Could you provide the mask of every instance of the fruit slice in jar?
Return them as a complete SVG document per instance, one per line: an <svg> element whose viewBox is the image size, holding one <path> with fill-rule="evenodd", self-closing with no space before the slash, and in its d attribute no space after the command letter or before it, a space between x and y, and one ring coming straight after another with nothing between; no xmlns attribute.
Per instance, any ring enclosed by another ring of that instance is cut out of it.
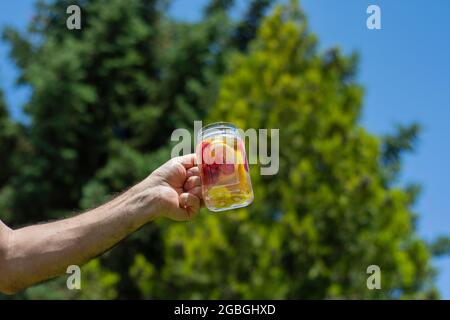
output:
<svg viewBox="0 0 450 320"><path fill-rule="evenodd" d="M238 140L237 143L238 149L237 154L238 152L238 160L237 164L242 164L247 172L249 171L249 169L245 151L245 148L242 141Z"/></svg>
<svg viewBox="0 0 450 320"><path fill-rule="evenodd" d="M238 182L235 162L236 158L236 152L222 140L215 140L211 141L204 141L202 144L202 173L205 184L213 184L226 185Z"/></svg>
<svg viewBox="0 0 450 320"><path fill-rule="evenodd" d="M213 186L207 193L206 198L207 196L206 202L207 201L215 207L218 208L222 208L230 206L232 203L231 194L229 190L225 187L223 186Z"/></svg>

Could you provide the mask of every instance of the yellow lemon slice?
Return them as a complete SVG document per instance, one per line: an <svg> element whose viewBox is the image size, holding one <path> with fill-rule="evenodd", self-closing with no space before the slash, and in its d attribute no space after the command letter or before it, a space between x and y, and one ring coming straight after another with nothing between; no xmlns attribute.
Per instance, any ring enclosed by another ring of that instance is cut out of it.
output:
<svg viewBox="0 0 450 320"><path fill-rule="evenodd" d="M231 194L229 190L225 187L221 186L216 186L218 187L212 187L208 192L208 196L211 198L218 199L218 198L222 199L226 199L231 197Z"/></svg>

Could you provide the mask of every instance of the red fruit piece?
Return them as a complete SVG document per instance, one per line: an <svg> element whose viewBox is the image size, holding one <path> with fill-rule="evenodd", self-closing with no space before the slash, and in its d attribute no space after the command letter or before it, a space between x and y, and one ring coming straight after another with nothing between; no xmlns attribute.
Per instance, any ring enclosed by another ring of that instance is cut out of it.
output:
<svg viewBox="0 0 450 320"><path fill-rule="evenodd" d="M220 175L219 169L217 164L207 165L209 164L202 164L202 168L203 176L204 181L201 181L205 184L213 184L217 182L219 178L219 173Z"/></svg>
<svg viewBox="0 0 450 320"><path fill-rule="evenodd" d="M205 148L207 148L211 143L208 141L203 141L201 145L201 151L202 163L205 163Z"/></svg>
<svg viewBox="0 0 450 320"><path fill-rule="evenodd" d="M211 144L210 143L209 141L203 141L202 144L202 154L204 150L204 149Z"/></svg>
<svg viewBox="0 0 450 320"><path fill-rule="evenodd" d="M228 175L233 174L235 169L234 164L224 164L219 166L221 171L224 175Z"/></svg>

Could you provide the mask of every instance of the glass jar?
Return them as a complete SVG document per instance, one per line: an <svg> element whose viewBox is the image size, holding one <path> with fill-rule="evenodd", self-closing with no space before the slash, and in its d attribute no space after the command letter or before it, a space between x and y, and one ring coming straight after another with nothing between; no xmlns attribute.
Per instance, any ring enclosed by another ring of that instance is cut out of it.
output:
<svg viewBox="0 0 450 320"><path fill-rule="evenodd" d="M221 122L211 124L204 127L198 132L198 143L196 149L197 158L202 184L202 193L205 204L208 209L215 212L248 206L252 202L254 197L249 172L249 168L245 150L245 146L237 128L233 124Z"/></svg>

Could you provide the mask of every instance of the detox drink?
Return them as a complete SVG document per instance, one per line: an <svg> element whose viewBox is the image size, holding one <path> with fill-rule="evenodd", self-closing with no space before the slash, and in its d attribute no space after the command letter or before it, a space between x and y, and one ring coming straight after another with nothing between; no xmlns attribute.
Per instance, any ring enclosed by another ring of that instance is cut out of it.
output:
<svg viewBox="0 0 450 320"><path fill-rule="evenodd" d="M245 146L237 128L233 125L228 123L216 123L203 127L200 131L198 137L198 144L196 150L202 185L203 198L207 208L212 211L221 211L248 206L253 200L253 192L249 172L249 168L245 150Z"/></svg>

